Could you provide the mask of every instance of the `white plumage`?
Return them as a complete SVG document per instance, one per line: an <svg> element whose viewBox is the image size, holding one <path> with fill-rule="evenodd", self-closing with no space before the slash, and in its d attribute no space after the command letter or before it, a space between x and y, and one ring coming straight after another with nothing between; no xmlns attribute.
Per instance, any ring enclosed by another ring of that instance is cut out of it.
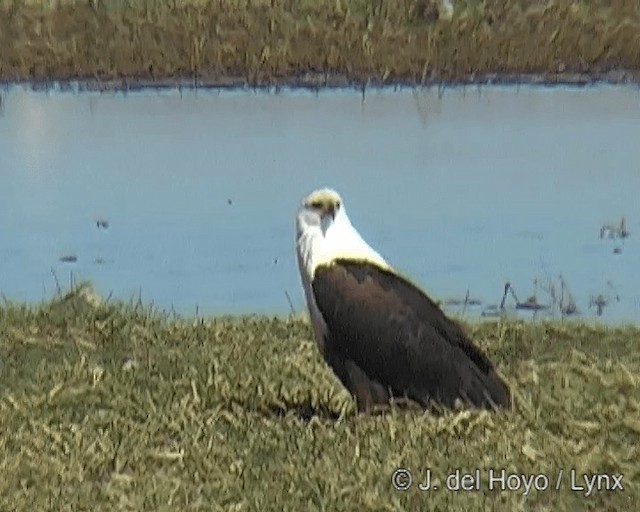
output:
<svg viewBox="0 0 640 512"><path fill-rule="evenodd" d="M317 267L340 258L368 261L382 267L391 268L380 254L367 244L351 223L345 209L340 196L335 190L328 188L322 188L312 193L304 200L297 217L297 250L299 261L304 272L305 281L309 287ZM338 205L333 217L326 214L332 205Z"/></svg>

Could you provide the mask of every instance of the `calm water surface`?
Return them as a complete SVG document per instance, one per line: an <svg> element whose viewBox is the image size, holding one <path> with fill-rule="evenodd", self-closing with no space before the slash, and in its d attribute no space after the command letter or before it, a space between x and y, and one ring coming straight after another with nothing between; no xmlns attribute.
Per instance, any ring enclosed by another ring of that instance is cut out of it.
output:
<svg viewBox="0 0 640 512"><path fill-rule="evenodd" d="M550 285L559 293L561 273L584 319L597 317L589 299L600 294L608 303L599 319L606 322L640 321L640 200L640 93L637 88L605 87L581 88L452 88L439 97L437 90L370 92L365 99L355 91L265 93L148 91L132 94L37 92L15 87L3 91L0 115L0 291L11 300L39 301L56 293L52 269L64 284L73 278L92 280L98 292L127 300L141 293L143 301L186 314L261 313L286 314L290 309L285 290L299 312L304 306L293 250L293 220L300 198L316 187L328 185L341 191L350 217L363 236L393 264L439 300L462 299L467 291L483 304L465 309L467 317L478 317L483 308L500 302L505 281L510 281L522 302L534 292L540 303L551 303ZM599 239L603 223L618 223L624 215L630 236L624 239ZM65 254L78 257L74 264L59 261ZM110 223L106 230L95 225L102 218Z"/></svg>

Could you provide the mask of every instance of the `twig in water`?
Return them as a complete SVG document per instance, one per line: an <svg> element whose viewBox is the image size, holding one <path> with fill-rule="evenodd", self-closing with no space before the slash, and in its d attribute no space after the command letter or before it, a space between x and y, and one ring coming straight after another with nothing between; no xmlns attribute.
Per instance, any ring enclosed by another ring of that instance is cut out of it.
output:
<svg viewBox="0 0 640 512"><path fill-rule="evenodd" d="M285 288L284 292L290 307L292 316L293 315L295 315L295 310L291 299L286 289Z"/></svg>
<svg viewBox="0 0 640 512"><path fill-rule="evenodd" d="M565 280L561 273L559 276L561 287L560 310L563 319L566 316L579 314L579 312L576 305L575 300L569 289L568 285ZM565 304L565 292L567 296L566 298L567 300Z"/></svg>
<svg viewBox="0 0 640 512"><path fill-rule="evenodd" d="M469 288L467 288L467 289L464 302L463 305L462 314L464 315L466 311L467 306L469 302Z"/></svg>
<svg viewBox="0 0 640 512"><path fill-rule="evenodd" d="M141 292L141 287L139 287L139 292L137 302L135 306L135 309L142 308L143 306Z"/></svg>
<svg viewBox="0 0 640 512"><path fill-rule="evenodd" d="M53 276L57 291L58 295L58 296L62 296L62 292L56 273L52 266L51 271L51 272Z"/></svg>
<svg viewBox="0 0 640 512"><path fill-rule="evenodd" d="M601 293L596 296L592 296L590 300L589 307L596 307L596 312L597 316L602 316L605 307L608 303L608 301Z"/></svg>
<svg viewBox="0 0 640 512"><path fill-rule="evenodd" d="M616 301L616 302L620 302L620 297L618 293L616 288L610 280L607 280L607 286L613 291Z"/></svg>

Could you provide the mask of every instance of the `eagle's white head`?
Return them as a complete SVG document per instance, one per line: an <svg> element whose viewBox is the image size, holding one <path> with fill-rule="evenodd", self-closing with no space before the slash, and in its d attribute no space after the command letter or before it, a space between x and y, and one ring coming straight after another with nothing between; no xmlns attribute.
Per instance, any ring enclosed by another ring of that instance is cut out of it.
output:
<svg viewBox="0 0 640 512"><path fill-rule="evenodd" d="M352 225L347 215L342 198L335 190L328 188L323 188L314 191L304 198L301 205L297 216L296 231L296 246L300 271L304 280L312 281L316 269L319 265L328 264L337 259L347 259L365 261L373 263L384 268L389 268L387 262L372 248L367 244Z"/></svg>

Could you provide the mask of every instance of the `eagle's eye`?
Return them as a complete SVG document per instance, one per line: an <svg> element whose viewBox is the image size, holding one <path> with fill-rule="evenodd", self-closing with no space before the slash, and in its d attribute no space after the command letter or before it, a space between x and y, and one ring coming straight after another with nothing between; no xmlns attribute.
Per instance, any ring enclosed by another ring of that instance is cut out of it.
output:
<svg viewBox="0 0 640 512"><path fill-rule="evenodd" d="M317 200L318 201L312 201L310 204L310 206L314 209L321 209L323 208L323 204L321 201Z"/></svg>
<svg viewBox="0 0 640 512"><path fill-rule="evenodd" d="M336 210L338 210L341 206L341 205L340 201L337 201L336 204Z"/></svg>

